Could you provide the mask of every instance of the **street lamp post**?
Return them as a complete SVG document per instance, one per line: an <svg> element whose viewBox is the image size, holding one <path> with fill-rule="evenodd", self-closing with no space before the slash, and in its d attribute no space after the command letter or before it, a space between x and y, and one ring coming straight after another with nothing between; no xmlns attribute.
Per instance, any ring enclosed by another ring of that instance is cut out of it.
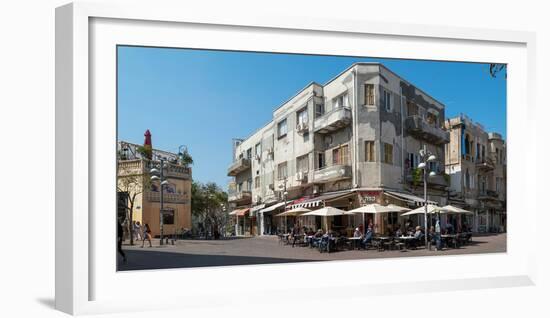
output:
<svg viewBox="0 0 550 318"><path fill-rule="evenodd" d="M436 156L431 153L427 151L426 145L425 144L419 152L422 162L419 163L418 168L422 169L423 173L424 195L424 219L425 231L424 235L425 241L425 248L428 249L428 227L427 229L428 223L428 208L427 187L428 177L434 176L436 172L432 171L428 172L429 168L428 163L436 160Z"/></svg>
<svg viewBox="0 0 550 318"><path fill-rule="evenodd" d="M165 179L164 172L165 165L164 164L164 159L160 158L160 164L158 168L154 167L149 172L154 175L151 178L152 181L160 180L160 202L159 221L160 235L159 233L160 239L160 245L163 245L163 219L164 203L163 190L164 186L168 183Z"/></svg>

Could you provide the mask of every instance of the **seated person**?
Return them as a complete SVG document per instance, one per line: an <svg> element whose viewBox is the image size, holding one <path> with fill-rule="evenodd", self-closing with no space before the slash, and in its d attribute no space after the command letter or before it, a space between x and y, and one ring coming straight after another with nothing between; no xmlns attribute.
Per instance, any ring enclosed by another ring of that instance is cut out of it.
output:
<svg viewBox="0 0 550 318"><path fill-rule="evenodd" d="M421 228L422 227L418 226L417 225L416 230L414 234L414 237L418 240L422 239L423 238L423 234L421 230Z"/></svg>
<svg viewBox="0 0 550 318"><path fill-rule="evenodd" d="M354 237L362 237L362 234L360 230L358 229L360 228L355 228L355 230L353 236Z"/></svg>
<svg viewBox="0 0 550 318"><path fill-rule="evenodd" d="M372 241L373 233L371 226L369 226L362 241L361 240L361 244L365 249L367 248L367 244L371 242Z"/></svg>
<svg viewBox="0 0 550 318"><path fill-rule="evenodd" d="M395 236L398 237L402 236L403 234L401 230L401 229L400 225L395 232Z"/></svg>

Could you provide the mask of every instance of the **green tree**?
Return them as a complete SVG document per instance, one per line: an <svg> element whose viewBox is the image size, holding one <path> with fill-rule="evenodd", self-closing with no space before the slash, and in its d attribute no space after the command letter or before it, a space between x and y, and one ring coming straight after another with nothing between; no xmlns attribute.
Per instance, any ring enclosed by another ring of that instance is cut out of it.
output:
<svg viewBox="0 0 550 318"><path fill-rule="evenodd" d="M183 166L188 167L193 164L193 159L188 150L187 147L184 147L182 151L178 154L179 156L180 162Z"/></svg>
<svg viewBox="0 0 550 318"><path fill-rule="evenodd" d="M202 226L205 230L209 230L211 232L224 232L229 219L227 208L227 193L220 188L216 183L208 183L204 184L195 181L192 183L191 192L192 197L191 207L193 218L196 222L195 226Z"/></svg>

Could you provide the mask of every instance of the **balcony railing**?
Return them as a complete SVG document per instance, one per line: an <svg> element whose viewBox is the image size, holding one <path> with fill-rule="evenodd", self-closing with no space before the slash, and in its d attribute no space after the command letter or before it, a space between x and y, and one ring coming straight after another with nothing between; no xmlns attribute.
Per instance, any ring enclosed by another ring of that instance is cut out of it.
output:
<svg viewBox="0 0 550 318"><path fill-rule="evenodd" d="M441 128L433 126L420 117L420 116L408 116L405 121L405 127L408 133L416 137L424 140L434 144L444 144L450 142L450 134L446 131Z"/></svg>
<svg viewBox="0 0 550 318"><path fill-rule="evenodd" d="M440 172L436 174L437 174L433 176L428 176L428 187L437 188L443 188L449 185L447 180L444 174ZM417 183L416 186L420 186L423 185L423 181L422 170L419 170L417 180L415 181L415 169L409 169L406 173L405 178L407 183Z"/></svg>
<svg viewBox="0 0 550 318"><path fill-rule="evenodd" d="M317 183L321 183L337 181L339 180L348 179L352 177L352 170L350 164L337 164L335 165L327 166L314 171L314 176L313 181Z"/></svg>
<svg viewBox="0 0 550 318"><path fill-rule="evenodd" d="M243 204L250 203L252 198L252 194L251 191L247 190L242 190L240 191L237 190L233 191L229 191L228 196L228 202Z"/></svg>
<svg viewBox="0 0 550 318"><path fill-rule="evenodd" d="M241 159L238 159L229 166L228 171L228 176L235 176L240 173L244 171L245 171L251 167L251 163L249 159L243 158L239 158Z"/></svg>
<svg viewBox="0 0 550 318"><path fill-rule="evenodd" d="M494 169L494 165L492 161L488 159L484 160L483 159L480 159L476 160L476 168L480 170L481 171L489 171Z"/></svg>
<svg viewBox="0 0 550 318"><path fill-rule="evenodd" d="M166 190L163 194L163 202L165 203L186 204L190 203L190 202L186 195L177 193L166 193ZM148 191L146 192L145 193L145 198L150 202L160 202L160 192Z"/></svg>
<svg viewBox="0 0 550 318"><path fill-rule="evenodd" d="M340 107L326 113L322 116L315 119L314 124L314 131L320 133L325 134L343 128L351 123L351 109L346 107Z"/></svg>
<svg viewBox="0 0 550 318"><path fill-rule="evenodd" d="M483 191L479 191L478 196L479 199L482 200L497 200L499 196L498 192L497 192L493 190L487 190Z"/></svg>
<svg viewBox="0 0 550 318"><path fill-rule="evenodd" d="M136 174L140 174L149 173L150 169L158 167L159 163L158 161L151 161L140 159L133 160L118 160L118 173L120 176ZM192 174L190 167L186 167L179 165L166 162L165 163L164 175L169 178L190 179Z"/></svg>
<svg viewBox="0 0 550 318"><path fill-rule="evenodd" d="M191 178L191 167L184 167L184 166L171 163L165 161L164 164L165 167L164 172L164 176L167 177L187 179ZM159 166L160 162L158 161L147 161L145 165L147 171L158 166Z"/></svg>

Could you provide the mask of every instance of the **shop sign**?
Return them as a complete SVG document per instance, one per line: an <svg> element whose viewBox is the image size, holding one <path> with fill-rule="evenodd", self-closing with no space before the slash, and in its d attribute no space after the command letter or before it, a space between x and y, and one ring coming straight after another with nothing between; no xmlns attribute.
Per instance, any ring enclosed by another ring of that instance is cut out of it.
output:
<svg viewBox="0 0 550 318"><path fill-rule="evenodd" d="M380 192L378 191L368 191L364 192L360 192L360 202L362 205L375 203L380 195Z"/></svg>

